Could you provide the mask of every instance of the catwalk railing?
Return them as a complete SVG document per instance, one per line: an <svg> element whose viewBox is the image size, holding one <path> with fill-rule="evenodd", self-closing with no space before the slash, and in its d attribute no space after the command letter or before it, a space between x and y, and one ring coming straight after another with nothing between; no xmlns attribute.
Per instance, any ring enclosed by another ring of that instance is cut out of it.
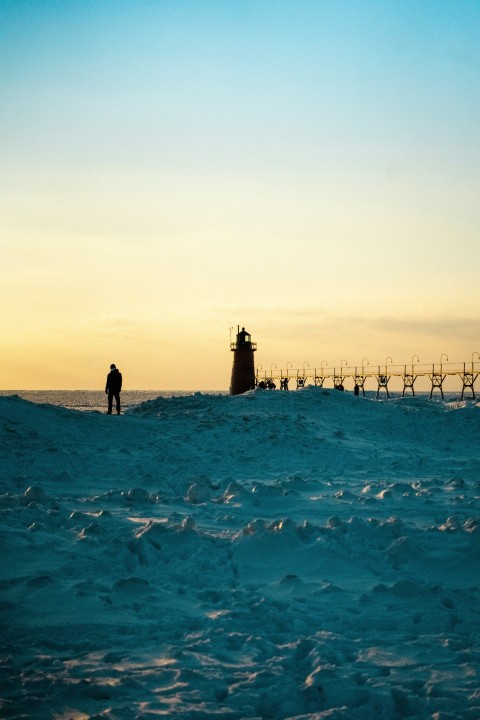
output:
<svg viewBox="0 0 480 720"><path fill-rule="evenodd" d="M260 367L256 372L256 383L257 387L277 388L277 380L279 384L278 389L291 389L295 383L296 389L312 384L321 387L333 386L336 390L344 390L346 380L351 383L355 392L365 394L365 387L367 383L375 389L377 398L382 391L389 398L389 382L397 377L400 381L402 396L409 392L415 397L415 383L420 378L428 379L430 386L430 399L437 390L444 398L444 384L447 378L455 377L459 379L461 384L461 399L464 399L465 392L475 400L475 383L480 373L480 359L461 363L444 362L429 364L414 363L397 365L388 362L389 357L384 364L375 366L368 364L353 367L341 364L337 367L325 367L315 368L305 367L301 369L287 368L278 370L273 363L269 372Z"/></svg>

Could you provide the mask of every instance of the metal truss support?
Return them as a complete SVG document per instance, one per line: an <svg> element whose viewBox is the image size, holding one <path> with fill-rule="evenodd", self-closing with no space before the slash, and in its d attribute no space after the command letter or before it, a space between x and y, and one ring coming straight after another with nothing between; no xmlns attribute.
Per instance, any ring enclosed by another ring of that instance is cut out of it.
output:
<svg viewBox="0 0 480 720"><path fill-rule="evenodd" d="M414 384L418 376L417 375L409 374L405 373L403 376L403 381L404 385L403 388L402 397L405 396L405 393L407 389L411 389L413 396L415 396Z"/></svg>
<svg viewBox="0 0 480 720"><path fill-rule="evenodd" d="M435 388L438 388L440 391L442 399L444 398L443 387L443 383L447 375L440 373L432 373L430 377L432 384L430 395L430 399L432 398L433 392Z"/></svg>
<svg viewBox="0 0 480 720"><path fill-rule="evenodd" d="M365 391L364 387L365 381L366 379L364 375L355 374L354 377L354 383L359 388L357 389L362 391L363 396L365 396Z"/></svg>
<svg viewBox="0 0 480 720"><path fill-rule="evenodd" d="M334 388L338 390L344 390L344 387L343 382L345 378L341 375L338 375L334 374L333 378L334 384Z"/></svg>
<svg viewBox="0 0 480 720"><path fill-rule="evenodd" d="M387 398L389 398L388 383L390 379L391 376L383 375L377 375L377 381L378 385L376 397L378 398L381 389L384 388L386 392Z"/></svg>
<svg viewBox="0 0 480 720"><path fill-rule="evenodd" d="M315 387L316 386L323 388L324 380L325 382L325 377L323 376L319 376L315 375L314 380Z"/></svg>
<svg viewBox="0 0 480 720"><path fill-rule="evenodd" d="M465 372L460 376L462 380L462 389L461 398L463 401L464 393L467 388L471 388L473 400L475 398L474 383L478 376L478 372L476 375L472 372Z"/></svg>
<svg viewBox="0 0 480 720"><path fill-rule="evenodd" d="M306 377L304 376L297 376L296 381L296 387L298 388L296 389L305 387L306 381Z"/></svg>

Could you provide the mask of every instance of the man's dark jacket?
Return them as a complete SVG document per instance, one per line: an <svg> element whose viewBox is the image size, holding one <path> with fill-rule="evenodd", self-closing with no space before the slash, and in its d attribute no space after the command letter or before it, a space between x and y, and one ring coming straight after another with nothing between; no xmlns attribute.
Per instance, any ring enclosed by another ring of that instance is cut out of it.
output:
<svg viewBox="0 0 480 720"><path fill-rule="evenodd" d="M118 369L115 369L110 371L107 377L106 386L106 392L110 393L115 394L120 392L122 387L122 376Z"/></svg>

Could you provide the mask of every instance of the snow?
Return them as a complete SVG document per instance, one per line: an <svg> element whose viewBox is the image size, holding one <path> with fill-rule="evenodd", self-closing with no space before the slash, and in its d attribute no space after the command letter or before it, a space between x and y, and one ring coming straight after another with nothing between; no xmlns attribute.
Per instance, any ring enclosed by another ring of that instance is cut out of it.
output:
<svg viewBox="0 0 480 720"><path fill-rule="evenodd" d="M0 397L1 467L0 495L2 563L0 590L2 717L20 719L129 720L134 718L352 720L392 719L473 720L480 718L480 525L479 406L473 402L452 403L413 398L377 401L331 390L308 388L294 392L255 391L238 397L196 394L189 397L159 398L134 407L120 417L31 403L17 397Z"/></svg>

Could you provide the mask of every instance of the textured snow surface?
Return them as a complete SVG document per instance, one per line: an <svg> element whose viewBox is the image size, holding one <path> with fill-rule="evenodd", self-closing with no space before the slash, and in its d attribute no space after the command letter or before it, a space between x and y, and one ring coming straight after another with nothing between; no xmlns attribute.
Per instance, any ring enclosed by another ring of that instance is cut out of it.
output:
<svg viewBox="0 0 480 720"><path fill-rule="evenodd" d="M0 397L0 537L1 541L0 616L2 639L0 666L0 717L17 719L130 720L137 718L357 720L478 720L480 716L480 466L479 462L480 408L474 403L445 403L414 398L381 402L316 387L294 392L254 392L238 397L198 395L149 401L119 417L32 404L17 397Z"/></svg>

